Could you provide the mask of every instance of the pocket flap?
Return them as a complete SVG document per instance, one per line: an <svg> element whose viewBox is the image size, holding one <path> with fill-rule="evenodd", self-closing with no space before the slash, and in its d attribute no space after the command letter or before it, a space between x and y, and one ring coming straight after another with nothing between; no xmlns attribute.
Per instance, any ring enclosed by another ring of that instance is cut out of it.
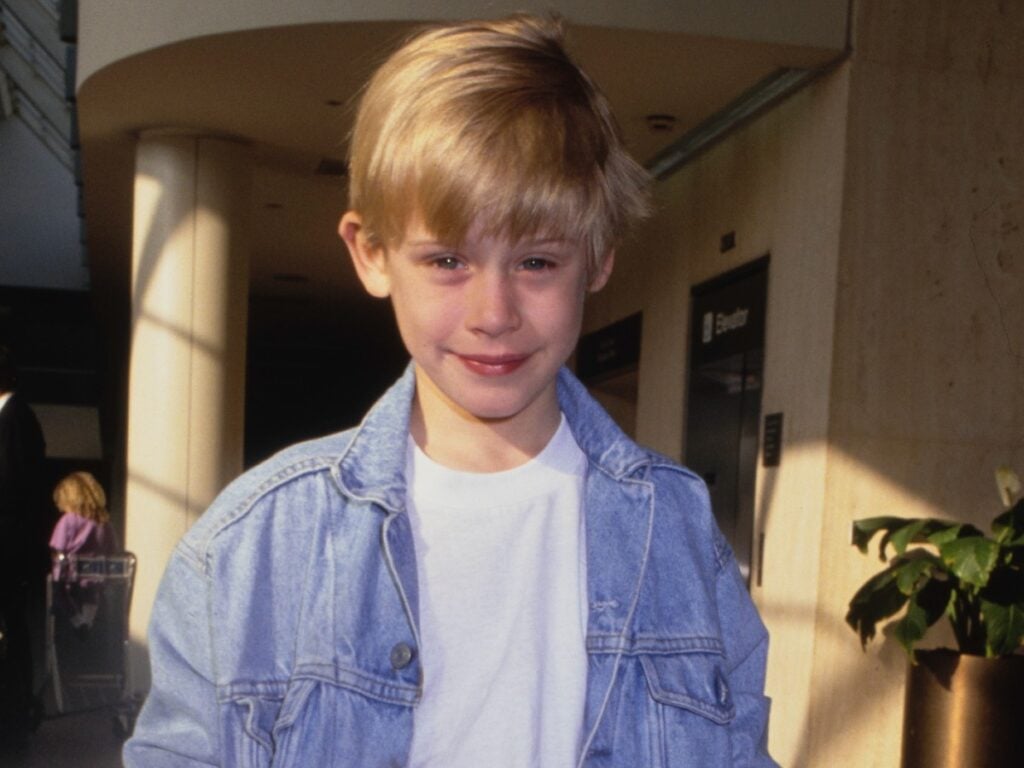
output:
<svg viewBox="0 0 1024 768"><path fill-rule="evenodd" d="M722 656L715 654L687 653L661 655L655 654L641 655L640 660L652 698L661 703L686 709L720 724L730 723L735 715L735 708L726 676L722 668Z"/></svg>

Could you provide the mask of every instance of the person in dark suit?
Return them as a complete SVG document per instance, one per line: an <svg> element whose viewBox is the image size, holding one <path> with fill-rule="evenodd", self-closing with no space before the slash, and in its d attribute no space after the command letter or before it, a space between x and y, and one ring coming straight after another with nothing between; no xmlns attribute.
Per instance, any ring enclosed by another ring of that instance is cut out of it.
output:
<svg viewBox="0 0 1024 768"><path fill-rule="evenodd" d="M44 578L48 560L46 545L47 511L45 504L44 471L45 443L39 422L32 410L16 392L17 372L12 355L6 347L0 346L0 619L3 623L3 640L0 644L0 745L24 739L33 723L32 672L31 647L27 609L31 587Z"/></svg>

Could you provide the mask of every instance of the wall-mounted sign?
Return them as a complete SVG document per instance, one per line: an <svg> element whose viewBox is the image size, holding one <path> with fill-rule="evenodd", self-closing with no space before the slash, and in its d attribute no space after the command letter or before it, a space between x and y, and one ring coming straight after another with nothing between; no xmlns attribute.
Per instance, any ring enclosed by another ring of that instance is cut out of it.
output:
<svg viewBox="0 0 1024 768"><path fill-rule="evenodd" d="M750 312L750 307L736 307L732 312L718 312L706 311L703 316L701 341L705 344L710 344L719 336L746 327Z"/></svg>
<svg viewBox="0 0 1024 768"><path fill-rule="evenodd" d="M577 376L583 381L590 384L615 374L634 369L638 365L642 327L642 313L637 313L581 337L577 348L576 365Z"/></svg>
<svg viewBox="0 0 1024 768"><path fill-rule="evenodd" d="M767 272L763 271L764 279L742 279L743 273L754 274L765 266L758 260L727 275L728 280L716 279L693 288L694 327L691 332L691 347L692 363L697 365L755 348L763 346L766 286L764 282Z"/></svg>
<svg viewBox="0 0 1024 768"><path fill-rule="evenodd" d="M764 467L775 467L780 465L782 444L783 414L779 412L765 415L764 424L762 454L762 463Z"/></svg>

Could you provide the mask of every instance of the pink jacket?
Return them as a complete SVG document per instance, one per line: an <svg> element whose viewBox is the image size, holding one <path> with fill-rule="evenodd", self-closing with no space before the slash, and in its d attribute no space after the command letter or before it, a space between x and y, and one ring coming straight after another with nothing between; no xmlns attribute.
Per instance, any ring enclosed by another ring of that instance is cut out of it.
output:
<svg viewBox="0 0 1024 768"><path fill-rule="evenodd" d="M109 522L100 524L73 513L63 513L55 526L50 539L50 547L59 552L67 554L75 553L83 555L107 555L115 553L119 548L116 534ZM58 574L54 573L54 579L58 578Z"/></svg>

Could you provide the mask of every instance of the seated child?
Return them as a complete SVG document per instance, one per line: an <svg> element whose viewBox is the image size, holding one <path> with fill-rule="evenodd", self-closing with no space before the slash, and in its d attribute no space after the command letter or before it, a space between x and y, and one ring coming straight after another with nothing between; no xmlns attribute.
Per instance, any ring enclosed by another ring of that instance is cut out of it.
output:
<svg viewBox="0 0 1024 768"><path fill-rule="evenodd" d="M519 16L434 27L414 37L382 64L362 96L350 148L350 207L339 228L366 291L391 300L411 365L357 428L290 448L233 482L179 543L167 567L149 628L152 688L124 754L127 766L408 766L441 768L614 766L772 766L765 744L769 704L763 694L767 637L697 476L626 438L564 365L579 338L585 295L604 286L612 270L615 243L647 208L647 175L625 152L607 100L565 52L557 20Z"/></svg>
<svg viewBox="0 0 1024 768"><path fill-rule="evenodd" d="M54 503L62 514L55 526L50 539L50 547L53 552L68 555L99 556L113 554L118 550L117 537L111 525L106 507L106 496L99 482L89 472L79 471L70 474L60 481L53 492ZM86 579L67 580L61 572L59 564L55 564L53 578L63 582L60 593L70 604L70 621L73 627L90 626L95 619L98 607L98 594L94 585Z"/></svg>

